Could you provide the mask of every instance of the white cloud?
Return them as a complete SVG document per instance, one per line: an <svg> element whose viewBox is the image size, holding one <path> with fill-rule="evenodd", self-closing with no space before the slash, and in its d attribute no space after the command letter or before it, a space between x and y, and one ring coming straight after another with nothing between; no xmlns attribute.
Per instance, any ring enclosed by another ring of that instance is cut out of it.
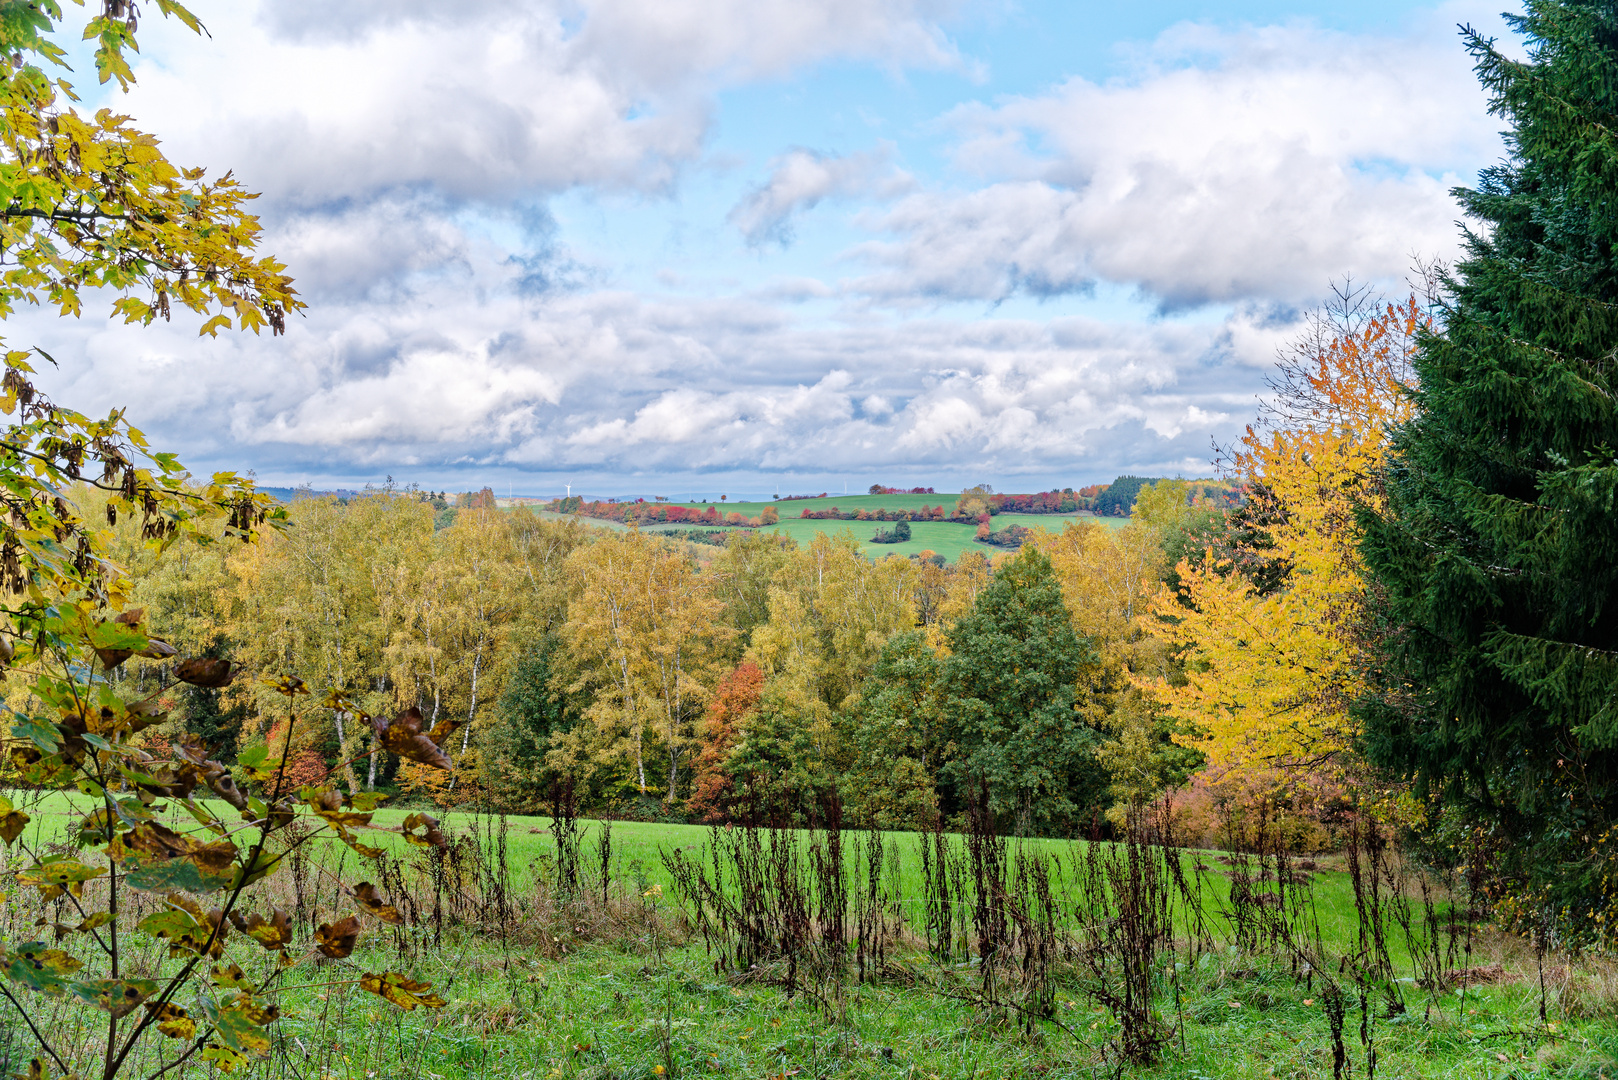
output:
<svg viewBox="0 0 1618 1080"><path fill-rule="evenodd" d="M868 214L869 227L892 238L863 244L855 253L881 268L854 286L887 302L908 303L920 298L1001 300L1018 293L1042 296L1081 292L1098 280L1133 285L1168 307L1257 299L1294 303L1316 297L1328 278L1346 273L1383 281L1404 274L1412 254L1445 255L1455 250L1454 207L1447 190L1499 151L1499 140L1463 53L1447 41L1354 37L1297 25L1228 31L1181 25L1144 50L1131 77L1108 84L1073 78L1048 94L956 109L946 120L961 137L954 156L960 169L987 181L971 191L915 193L884 214Z"/></svg>
<svg viewBox="0 0 1618 1080"><path fill-rule="evenodd" d="M727 219L740 230L750 245L757 246L772 240L785 245L792 241L791 217L828 198L864 196L879 200L892 198L915 187L913 177L892 165L894 146L885 142L874 152L842 156L801 149L794 150L772 161L769 179L731 209Z"/></svg>
<svg viewBox="0 0 1618 1080"><path fill-rule="evenodd" d="M951 0L559 0L461 4L224 0L197 6L212 36L199 42L169 20L151 19L144 28L136 91L121 103L163 136L177 160L231 164L249 185L291 205L312 205L425 185L450 198L493 200L584 185L645 191L666 190L684 164L700 156L710 126L714 92L743 81L777 77L830 58L870 59L889 66L953 66L960 62L938 22L956 7Z"/></svg>
<svg viewBox="0 0 1618 1080"><path fill-rule="evenodd" d="M1207 432L1249 412L1257 379L1213 367L1226 347L1222 326L1124 326L1085 319L908 319L836 328L788 321L773 306L746 299L657 303L623 292L579 290L526 299L509 286L517 270L468 244L466 287L383 305L364 294L320 308L284 338L196 340L193 327L161 326L136 334L112 323L40 321L44 346L89 360L71 379L49 374L46 389L91 411L122 404L193 465L258 460L266 475L354 476L409 468L412 478L440 477L473 468L534 472L754 472L890 469L935 473L961 465L1005 475L1059 471L1076 479L1134 466L1137 461L1206 458Z"/></svg>
<svg viewBox="0 0 1618 1080"><path fill-rule="evenodd" d="M289 263L312 309L284 338L196 340L194 322L142 329L21 314L7 334L87 361L43 378L52 394L90 412L121 405L160 444L201 468L256 463L267 478L360 477L393 471L445 486L479 470L534 474L851 473L1105 479L1124 471L1206 473L1210 436L1227 442L1249 415L1276 346L1331 276L1399 277L1410 253L1442 254L1453 241L1447 185L1496 154L1496 139L1463 60L1420 43L1345 37L1301 27L1223 33L1184 27L1150 45L1129 77L1109 84L1073 79L1045 94L956 109L942 122L954 138L955 187L900 172L896 145L842 156L793 149L774 159L762 184L729 209L729 222L761 249L823 200L864 205L860 269L758 250L740 270L671 257L635 269L691 296L662 300L625 288L610 250L580 256L543 207L561 189L662 191L705 152L717 91L842 55L892 64L961 64L936 27L950 5L919 0L716 0L472 3L286 0L206 11L215 40L171 46L151 33L131 109L179 161L228 162L265 195L266 248ZM945 317L938 302L1082 293L1093 281L1131 285L1167 308L1219 303L1197 317L1115 322L1069 315ZM681 206L682 227L724 236L732 188L706 208Z"/></svg>

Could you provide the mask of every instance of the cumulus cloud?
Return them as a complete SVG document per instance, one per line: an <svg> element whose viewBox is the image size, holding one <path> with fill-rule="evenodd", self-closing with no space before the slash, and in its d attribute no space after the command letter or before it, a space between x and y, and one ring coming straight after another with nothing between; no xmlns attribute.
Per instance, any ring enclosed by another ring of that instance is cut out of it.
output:
<svg viewBox="0 0 1618 1080"><path fill-rule="evenodd" d="M1353 37L1302 25L1223 31L1201 26L1178 26L1141 52L1130 76L1108 84L1073 78L1046 95L959 107L945 120L959 136L955 163L984 184L968 191L920 191L866 222L885 238L864 245L855 252L880 268L854 286L884 301L905 303L920 298L999 300L1020 293L1039 297L1081 292L1099 280L1132 285L1171 308L1260 298L1292 303L1315 296L1328 278L1350 272L1372 279L1397 278L1416 252L1442 256L1454 250L1454 205L1447 190L1499 151L1499 140L1463 54L1445 40Z"/></svg>
<svg viewBox="0 0 1618 1080"><path fill-rule="evenodd" d="M771 240L787 246L792 240L791 217L830 197L862 197L889 199L914 187L913 177L892 165L894 149L890 142L869 153L842 156L798 148L772 161L769 179L732 208L727 220L739 229L750 245L757 246Z"/></svg>
<svg viewBox="0 0 1618 1080"><path fill-rule="evenodd" d="M488 470L537 473L787 472L888 469L935 473L958 462L999 475L1094 476L1147 461L1205 462L1208 432L1230 428L1249 413L1258 378L1219 368L1228 326L1116 325L1089 319L908 319L839 328L791 321L770 304L744 298L673 303L602 290L556 293L534 301L509 287L512 267L468 244L468 287L382 307L363 296L321 309L285 339L196 341L183 328L163 326L136 336L120 326L53 322L42 326L45 347L90 358L71 379L49 374L48 389L91 410L122 404L194 464L259 460L267 477L351 477L409 468L415 478Z"/></svg>
<svg viewBox="0 0 1618 1080"><path fill-rule="evenodd" d="M681 262L636 268L683 297L624 287L608 252L579 255L544 207L561 190L663 192L706 151L719 91L839 56L895 65L963 65L940 29L949 0L532 0L526 4L284 0L205 11L214 41L167 46L154 28L130 108L178 160L231 165L265 196L266 248L288 262L312 308L284 338L196 340L194 323L144 329L20 314L7 334L86 361L42 376L50 393L89 411L124 405L157 442L201 468L256 463L266 480L360 478L392 472L450 487L458 476L838 472L1105 480L1122 471L1205 473L1209 440L1237 433L1297 312L1334 275L1399 276L1411 252L1444 253L1455 213L1443 189L1498 152L1463 59L1412 41L1344 37L1301 26L1221 32L1184 27L1145 47L1128 77L1102 84L1073 78L1047 93L957 108L944 118L955 174L917 178L898 169L899 146L847 154L785 149L727 219L754 246L786 245L795 221L828 199L864 205L854 261L811 266L792 251L760 278ZM1097 281L1133 286L1167 309L1222 304L1195 317L1111 321L1075 316L954 318L939 303L1078 294ZM684 225L725 235L723 200Z"/></svg>
<svg viewBox="0 0 1618 1080"><path fill-rule="evenodd" d="M532 0L520 3L316 3L310 0L200 5L212 40L198 43L168 20L150 20L143 29L144 59L128 104L184 161L229 162L248 183L281 201L308 206L384 190L427 186L451 198L492 200L583 185L644 191L665 190L704 147L717 90L749 80L778 77L831 57L938 67L960 63L939 22L956 7L952 0Z"/></svg>

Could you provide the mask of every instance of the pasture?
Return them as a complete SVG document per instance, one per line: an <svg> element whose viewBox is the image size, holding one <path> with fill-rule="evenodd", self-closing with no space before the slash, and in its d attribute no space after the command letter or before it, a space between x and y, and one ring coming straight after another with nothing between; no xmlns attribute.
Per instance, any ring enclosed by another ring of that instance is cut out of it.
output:
<svg viewBox="0 0 1618 1080"><path fill-rule="evenodd" d="M913 556L929 550L953 564L968 550L992 556L1006 550L976 541L976 525L946 521L911 522L912 540L896 544L872 544L869 539L879 529L892 529L893 522L806 519L796 516L804 509L918 509L923 505L953 507L955 496L866 496L771 503L713 504L725 512L733 511L756 517L766 505L774 505L781 516L779 523L764 530L792 538L801 546L807 546L819 532L832 536L846 528L852 532L866 558L879 559L890 555ZM1087 522L1109 528L1121 528L1130 519L1082 513L1056 515L1003 513L992 518L992 527L997 531L1014 524L1058 532L1069 522ZM649 526L642 530L648 533L681 532L694 528L687 524ZM593 518L580 519L590 524L613 529L628 529L622 522ZM545 520L570 520L570 516L547 511L536 511ZM670 504L675 505L705 507L701 504ZM730 531L717 528L704 531Z"/></svg>
<svg viewBox="0 0 1618 1080"><path fill-rule="evenodd" d="M1128 1061L1115 961L1085 953L1106 939L1085 903L1125 916L1126 878L1113 876L1099 894L1079 880L1118 847L1056 840L1007 841L1005 882L1019 897L1024 886L1009 868L1043 858L1052 871L1061 935L1035 986L1027 980L1031 955L1013 931L989 979L968 888L953 900L961 947L940 954L921 853L927 834L882 833L876 872L881 894L874 909L853 897L848 934L861 936L861 956L828 963L824 950L825 884L810 857L792 864L807 880L809 942L738 965L735 934L708 920L706 937L665 856L719 868L743 831L614 821L604 861L599 845L605 822L577 821L577 884L568 887L549 818L496 818L456 812L440 815L453 847L441 856L392 841L380 867L361 866L342 844L321 844L272 881L270 899L292 912L299 941L350 907L338 881L376 880L405 917L401 926L374 925L350 958L297 969L279 993L272 1054L236 1074L276 1080L489 1077L667 1080L674 1077L978 1078L1091 1077L1239 1078L1369 1076L1487 1080L1533 1076L1611 1078L1618 1053L1618 970L1605 960L1539 954L1522 939L1477 926L1467 932L1467 967L1433 984L1389 908L1378 914L1393 965L1385 982L1347 981L1342 971L1362 962L1364 908L1340 856L1315 862L1305 889L1329 969L1309 970L1273 938L1245 936L1230 916L1241 863L1211 852L1180 852L1184 867L1208 884L1198 895L1209 929L1198 932L1182 895L1174 894L1169 935L1148 958L1149 1016L1160 1038L1154 1064ZM359 972L406 970L449 1000L446 1008L402 1011L356 989ZM21 843L35 848L60 843L87 800L15 794L34 819ZM93 1047L92 1013L60 1001L30 997L32 1023ZM871 884L858 868L871 837L845 831L846 886L857 895ZM25 934L39 905L22 895L2 909L7 937ZM128 934L144 966L162 963L159 943ZM800 832L784 835L803 854L827 842ZM1434 914L1453 924L1458 896L1445 893ZM239 957L255 978L273 967L251 951ZM373 823L395 828L406 810L382 809ZM967 838L952 836L944 842L965 866ZM777 871L759 880L775 900L782 881ZM141 895L130 918L156 901Z"/></svg>

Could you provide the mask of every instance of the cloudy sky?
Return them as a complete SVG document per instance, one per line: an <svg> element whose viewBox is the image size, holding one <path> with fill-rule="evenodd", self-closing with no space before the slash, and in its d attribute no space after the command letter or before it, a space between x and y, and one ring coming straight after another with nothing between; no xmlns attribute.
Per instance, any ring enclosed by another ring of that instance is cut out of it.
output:
<svg viewBox="0 0 1618 1080"><path fill-rule="evenodd" d="M1228 440L1252 414L1264 371L1300 315L1345 274L1398 290L1414 258L1451 255L1457 214L1448 190L1500 156L1500 140L1454 32L1459 21L1504 35L1496 3L1162 0L460 0L195 0L210 38L146 19L136 91L112 103L161 136L175 161L234 172L262 195L265 247L288 263L311 310L281 338L197 339L195 321L128 330L89 312L81 321L24 320L7 334L45 344L64 365L50 389L82 410L128 405L130 419L197 469L253 468L263 482L350 486L391 476L432 487L621 494L855 490L875 481L953 488L983 480L1010 491L1108 480L1121 472L1209 475L1210 442Z"/></svg>

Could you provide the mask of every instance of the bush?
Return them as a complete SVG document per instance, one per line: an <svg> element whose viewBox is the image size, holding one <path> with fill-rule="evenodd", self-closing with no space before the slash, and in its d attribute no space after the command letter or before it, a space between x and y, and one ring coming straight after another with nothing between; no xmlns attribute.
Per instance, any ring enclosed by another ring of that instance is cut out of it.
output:
<svg viewBox="0 0 1618 1080"><path fill-rule="evenodd" d="M891 544L908 542L912 537L909 519L900 518L891 530L878 530L873 536L870 542L880 544Z"/></svg>

